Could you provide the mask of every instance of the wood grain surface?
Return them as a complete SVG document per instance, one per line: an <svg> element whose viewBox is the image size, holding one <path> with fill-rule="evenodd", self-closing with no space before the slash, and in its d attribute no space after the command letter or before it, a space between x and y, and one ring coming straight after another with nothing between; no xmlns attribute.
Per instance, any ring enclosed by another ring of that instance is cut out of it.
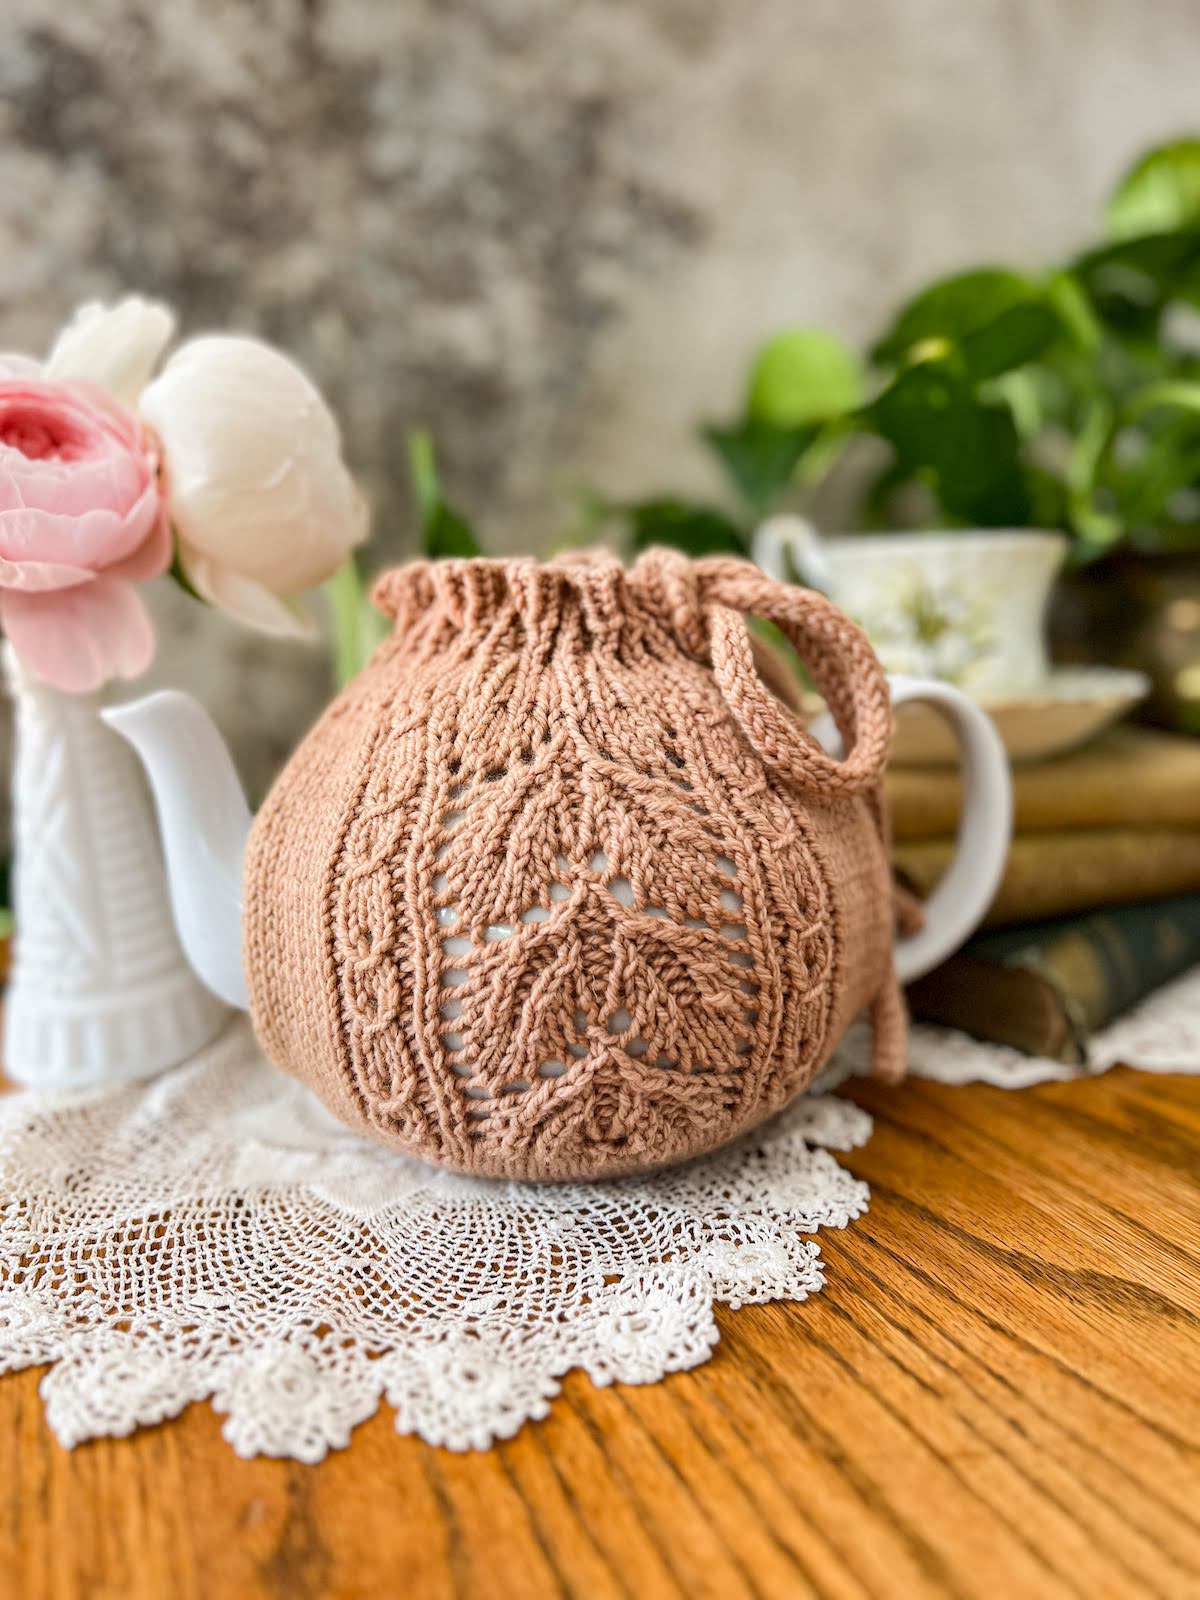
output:
<svg viewBox="0 0 1200 1600"><path fill-rule="evenodd" d="M0 1380L0 1585L6 1600L212 1600L216 1597L521 1597L881 1597L1179 1597L1200 1595L1200 1270L1200 1081L1115 1072L1101 1079L1029 1090L862 1085L851 1091L878 1119L871 1144L847 1160L873 1186L870 1214L842 1234L822 1234L830 1286L809 1303L721 1312L722 1344L710 1365L650 1387L598 1390L574 1374L547 1420L487 1454L453 1455L395 1435L386 1410L358 1430L350 1448L315 1467L234 1457L207 1405L135 1438L61 1450L45 1427L33 1372Z"/></svg>

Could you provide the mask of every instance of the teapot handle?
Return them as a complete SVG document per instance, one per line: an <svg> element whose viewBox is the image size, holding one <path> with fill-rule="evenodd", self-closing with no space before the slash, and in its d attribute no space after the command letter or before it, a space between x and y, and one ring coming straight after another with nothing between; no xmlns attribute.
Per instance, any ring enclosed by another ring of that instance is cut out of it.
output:
<svg viewBox="0 0 1200 1600"><path fill-rule="evenodd" d="M893 707L916 702L924 703L948 721L959 749L963 804L953 859L936 888L922 907L921 928L896 940L894 962L897 979L903 985L913 982L956 951L977 927L990 906L1006 865L1013 824L1013 803L1010 767L1003 744L988 714L960 690L943 681L894 676L889 679ZM811 732L827 748L837 749L839 735L832 718L824 713L811 724Z"/></svg>
<svg viewBox="0 0 1200 1600"><path fill-rule="evenodd" d="M791 583L797 576L803 583L826 594L831 592L832 581L825 549L816 528L806 519L794 514L783 514L767 518L755 531L751 544L751 558L770 578L782 583Z"/></svg>
<svg viewBox="0 0 1200 1600"><path fill-rule="evenodd" d="M1012 834L1013 805L1010 769L1002 741L988 715L962 691L942 681L895 677L890 680L893 707L919 701L946 718L958 744L963 792L963 805L954 855L947 870L924 906L923 926L917 931L896 941L894 959L896 975L901 985L914 981L957 950L979 924L990 905L1004 870Z"/></svg>

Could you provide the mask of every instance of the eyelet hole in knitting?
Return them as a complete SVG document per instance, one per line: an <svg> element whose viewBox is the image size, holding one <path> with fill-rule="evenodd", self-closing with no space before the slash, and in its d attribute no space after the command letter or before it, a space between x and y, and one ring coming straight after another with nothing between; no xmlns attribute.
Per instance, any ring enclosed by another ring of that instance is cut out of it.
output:
<svg viewBox="0 0 1200 1600"><path fill-rule="evenodd" d="M604 1048L650 1072L721 1076L754 1054L758 1010L734 1010L722 1053L696 1063L689 1044L681 1057L655 1027L640 1032L631 1008L623 1005L590 1017L581 1006L566 1018L566 1036L547 1037L545 1043L558 1053L524 1067L528 1075L485 1087L479 1060L462 1060L474 1031L455 1019L474 1016L471 986L481 974L471 963L472 952L490 951L489 961L506 961L498 947L528 931L572 915L571 907L588 903L577 891L588 879L614 902L609 918L615 934L631 915L689 930L690 949L710 960L719 948L734 966L752 968L747 942L752 918L737 880L739 867L725 852L726 826L697 796L680 760L669 751L671 780L712 843L707 854L709 877L694 880L698 899L685 908L678 900L683 885L664 883L655 903L646 903L655 867L599 847L571 852L573 860L551 843L552 870L543 872L541 888L533 887L533 903L511 911L512 920L482 923L474 896L469 910L458 904L445 863L463 856L460 878L471 853L465 837L472 828L481 784L504 776L503 768L456 783L447 792L453 807L444 813L433 890L442 902L435 910L443 967L441 972L444 1067L457 1086L465 1129L475 1138L489 1138L497 1125L492 1109L503 1101L518 1117L518 1098L542 1084L542 1095L560 1094L555 1080L574 1079L593 1054L598 1035L612 1041ZM756 997L757 984L739 975L728 983ZM547 935L539 933L529 950L544 950Z"/></svg>

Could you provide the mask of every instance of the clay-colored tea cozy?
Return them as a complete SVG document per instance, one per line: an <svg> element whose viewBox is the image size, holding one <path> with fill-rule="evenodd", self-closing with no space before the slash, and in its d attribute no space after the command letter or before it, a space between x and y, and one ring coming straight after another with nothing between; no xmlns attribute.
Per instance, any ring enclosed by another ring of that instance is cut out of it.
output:
<svg viewBox="0 0 1200 1600"><path fill-rule="evenodd" d="M871 1010L878 1071L901 1071L904 1015L892 970L893 907L880 785L891 727L886 679L862 632L821 595L775 583L736 559L699 561L656 550L627 572L614 560L415 563L384 576L375 600L396 619L393 634L296 751L255 822L245 864L245 951L255 1026L270 1057L313 1087L341 1119L406 1151L469 1173L540 1179L593 1178L637 1171L707 1152L764 1119L807 1085L857 1012ZM844 734L845 758L830 757L758 677L748 616L773 620L804 658Z"/></svg>

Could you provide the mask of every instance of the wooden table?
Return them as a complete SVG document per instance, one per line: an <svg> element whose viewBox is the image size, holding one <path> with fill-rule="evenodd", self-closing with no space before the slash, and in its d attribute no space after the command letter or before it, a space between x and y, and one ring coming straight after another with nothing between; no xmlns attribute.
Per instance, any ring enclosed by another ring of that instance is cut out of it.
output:
<svg viewBox="0 0 1200 1600"><path fill-rule="evenodd" d="M319 1467L234 1457L207 1405L127 1441L102 1441L65 1453L45 1428L33 1373L0 1380L0 1583L5 1600L221 1600L225 1596L352 1597L740 1597L1136 1597L1200 1595L1200 1271L1200 1081L1116 1072L1102 1079L1012 1093L980 1087L858 1085L852 1092L878 1119L874 1139L847 1163L872 1184L870 1214L843 1233L822 1235L830 1286L810 1302L720 1313L722 1344L710 1365L650 1387L599 1391L575 1374L546 1421L487 1454L455 1456L397 1436L385 1411Z"/></svg>

